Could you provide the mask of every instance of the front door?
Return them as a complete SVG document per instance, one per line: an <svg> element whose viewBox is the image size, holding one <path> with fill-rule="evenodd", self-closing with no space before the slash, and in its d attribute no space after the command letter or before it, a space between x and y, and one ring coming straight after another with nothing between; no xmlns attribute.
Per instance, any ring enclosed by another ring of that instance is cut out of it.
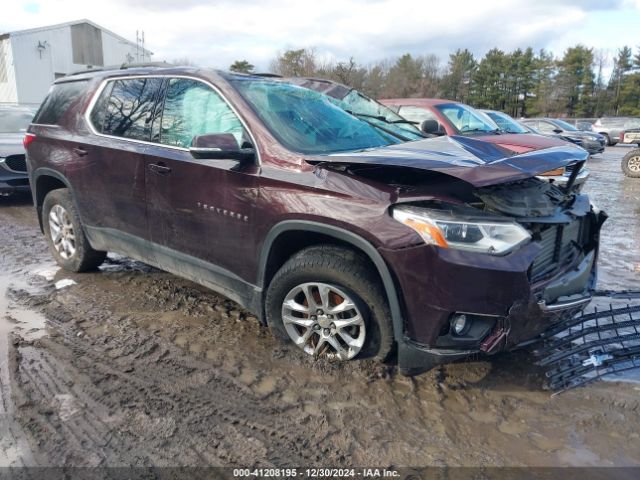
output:
<svg viewBox="0 0 640 480"><path fill-rule="evenodd" d="M146 182L149 236L161 253L165 268L208 284L206 277L210 271L221 276L241 277L250 282L246 259L247 255L255 255L255 241L252 227L255 201L257 196L257 164L250 162L246 164L230 159L203 160L193 158L188 149L196 135L223 133L233 134L239 146L248 141L247 133L236 115L223 98L207 84L196 80L181 78L168 79L162 112L153 146L149 146L147 153Z"/></svg>

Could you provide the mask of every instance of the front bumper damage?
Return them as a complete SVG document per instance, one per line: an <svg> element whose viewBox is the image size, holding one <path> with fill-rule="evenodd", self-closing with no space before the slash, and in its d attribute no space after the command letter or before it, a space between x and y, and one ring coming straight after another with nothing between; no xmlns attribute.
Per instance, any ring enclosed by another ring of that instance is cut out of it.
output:
<svg viewBox="0 0 640 480"><path fill-rule="evenodd" d="M499 352L521 348L538 341L540 335L549 329L563 324L582 312L591 299L591 293L596 281L596 268L595 264L596 252L591 252L582 262L532 291L527 298L515 301L508 309L508 313L504 316L493 315L495 322L490 332L477 343L465 347L461 345L456 348L444 348L437 345L439 339L435 340L436 345L432 347L406 337L398 344L398 362L400 369L404 374L411 375L420 374L438 365L475 355L491 355ZM445 319L450 315L448 311Z"/></svg>
<svg viewBox="0 0 640 480"><path fill-rule="evenodd" d="M596 282L599 231L606 218L605 213L591 211L583 219L589 239L582 254L551 274L532 282L531 278L536 259L545 252L539 242L534 242L504 257L479 256L449 249L439 250L427 247L416 247L384 252L384 256L395 265L407 265L406 269L395 270L404 295L406 316L405 323L405 338L398 343L398 361L401 371L407 374L417 374L444 363L475 354L488 355L521 347L536 338L544 331L581 313L589 302ZM457 312L464 312L483 320L491 319L492 325L481 337L455 339L447 332L451 316ZM410 296L404 286L413 283ZM437 275L424 275L424 272L437 272Z"/></svg>

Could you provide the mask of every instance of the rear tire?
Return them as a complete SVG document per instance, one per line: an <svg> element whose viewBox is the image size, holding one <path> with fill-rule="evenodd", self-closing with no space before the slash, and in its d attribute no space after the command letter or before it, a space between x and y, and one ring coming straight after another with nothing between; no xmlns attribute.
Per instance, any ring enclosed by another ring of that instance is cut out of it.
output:
<svg viewBox="0 0 640 480"><path fill-rule="evenodd" d="M331 245L307 247L289 259L274 276L267 290L265 308L268 325L276 338L292 342L308 354L344 360L368 358L384 361L391 351L394 343L390 312L384 291L377 273L364 256L350 249Z"/></svg>
<svg viewBox="0 0 640 480"><path fill-rule="evenodd" d="M613 145L611 141L611 139L609 135L605 133L602 133L602 134L605 138L606 142L606 146L611 146Z"/></svg>
<svg viewBox="0 0 640 480"><path fill-rule="evenodd" d="M106 252L94 250L90 245L84 233L80 219L69 191L67 188L50 191L46 196L43 203L42 216L42 222L49 249L59 265L65 269L74 272L81 272L97 268L105 260Z"/></svg>

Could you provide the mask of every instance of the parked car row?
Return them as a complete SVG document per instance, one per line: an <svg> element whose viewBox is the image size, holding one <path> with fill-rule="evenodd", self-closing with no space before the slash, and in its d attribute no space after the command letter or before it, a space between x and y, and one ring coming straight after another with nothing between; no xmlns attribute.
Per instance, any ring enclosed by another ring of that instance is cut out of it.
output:
<svg viewBox="0 0 640 480"><path fill-rule="evenodd" d="M469 136L499 145L514 152L521 153L542 148L549 148L562 145L568 141L579 146L592 153L599 153L604 150L603 141L595 142L588 138L583 139L563 136L556 133L544 134L527 125L522 125L504 113L490 110L477 110L467 105L448 100L436 99L409 99L386 99L380 101L408 119L422 126L423 131L431 136L448 135L460 135ZM572 168L568 167L559 172L554 172L544 177L561 185L567 184L571 178ZM589 175L588 169L583 168L575 179L571 180L574 185L582 185Z"/></svg>
<svg viewBox="0 0 640 480"><path fill-rule="evenodd" d="M605 150L606 138L600 134L578 130L577 128L566 122L560 119L546 118L528 118L520 121L525 125L542 134L556 136L561 139L569 141L578 145L586 150L591 154L596 154L601 153Z"/></svg>
<svg viewBox="0 0 640 480"><path fill-rule="evenodd" d="M415 120L393 111L356 91L329 82L244 75L197 68L156 68L147 67L88 72L57 80L29 128L24 140L35 207L53 257L66 269L79 272L98 267L109 250L124 254L215 289L255 313L274 333L309 354L341 360L394 357L407 374L476 353L490 354L516 348L542 332L558 315L572 315L588 304L595 279L599 231L606 218L574 184L589 155L584 149L556 138L524 133L504 133L487 115L455 102L431 102L433 116ZM563 174L568 167L574 172L564 186L538 177ZM389 100L384 103L398 110L411 105Z"/></svg>

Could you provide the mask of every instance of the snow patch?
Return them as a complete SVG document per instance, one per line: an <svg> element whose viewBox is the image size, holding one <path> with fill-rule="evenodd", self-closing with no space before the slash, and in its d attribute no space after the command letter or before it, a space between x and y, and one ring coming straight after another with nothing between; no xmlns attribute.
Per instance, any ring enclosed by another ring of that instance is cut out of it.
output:
<svg viewBox="0 0 640 480"><path fill-rule="evenodd" d="M56 282L55 284L55 288L59 290L60 289L74 285L77 283L74 280L66 278L68 279L62 279Z"/></svg>

